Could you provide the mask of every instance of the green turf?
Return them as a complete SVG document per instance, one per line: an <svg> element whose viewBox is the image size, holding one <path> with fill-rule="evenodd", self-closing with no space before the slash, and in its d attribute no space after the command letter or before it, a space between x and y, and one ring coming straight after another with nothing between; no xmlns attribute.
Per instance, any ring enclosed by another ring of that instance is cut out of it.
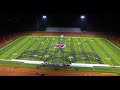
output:
<svg viewBox="0 0 120 90"><path fill-rule="evenodd" d="M97 64L101 63L94 60L93 61L93 57L99 56L102 64L106 64L114 66L119 66L120 64L120 52L119 48L110 41L105 38L101 37L65 37L62 39L61 39L58 37L53 37L55 36L49 37L45 37L39 36L41 37L33 36L23 36L21 37L20 37L11 42L0 49L0 59L6 59L10 60L15 59L25 60L38 61L43 61L51 63L60 63L64 64L75 63ZM99 67L95 67L94 69L88 68L90 69L84 68L79 68L79 70L84 71L90 70L91 71L107 71L112 70L113 72L113 69L107 68L102 69ZM57 44L65 44L66 46L65 48L59 49L53 47ZM0 65L17 65L17 64L6 61L4 62L8 62L6 64L2 61L0 61ZM37 65L32 65L21 63L20 62L19 66L28 67L34 67ZM86 58L89 59L89 60L84 59ZM90 55L87 55L89 54L90 52ZM24 53L25 55L25 56L23 55ZM120 69L115 69L118 70ZM38 56L35 56L36 55Z"/></svg>

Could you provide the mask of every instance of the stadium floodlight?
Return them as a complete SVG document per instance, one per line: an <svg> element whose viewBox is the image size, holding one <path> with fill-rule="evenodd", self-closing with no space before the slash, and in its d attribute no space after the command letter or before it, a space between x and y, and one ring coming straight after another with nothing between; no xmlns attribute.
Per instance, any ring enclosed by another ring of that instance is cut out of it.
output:
<svg viewBox="0 0 120 90"><path fill-rule="evenodd" d="M83 15L82 14L81 19L84 19L86 17Z"/></svg>
<svg viewBox="0 0 120 90"><path fill-rule="evenodd" d="M46 19L46 16L41 17L44 19Z"/></svg>

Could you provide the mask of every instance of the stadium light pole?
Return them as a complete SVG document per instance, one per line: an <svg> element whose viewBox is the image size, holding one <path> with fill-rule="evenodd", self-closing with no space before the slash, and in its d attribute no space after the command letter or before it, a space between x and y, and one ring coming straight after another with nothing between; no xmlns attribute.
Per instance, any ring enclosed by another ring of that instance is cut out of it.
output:
<svg viewBox="0 0 120 90"><path fill-rule="evenodd" d="M86 28L86 24L85 26L86 22L86 16L85 15L81 15L80 18L80 22L81 26L80 24L81 28L82 29Z"/></svg>
<svg viewBox="0 0 120 90"><path fill-rule="evenodd" d="M42 19L43 23L42 21L44 30L46 29L47 25L46 26L47 22L47 16L45 15L42 16Z"/></svg>

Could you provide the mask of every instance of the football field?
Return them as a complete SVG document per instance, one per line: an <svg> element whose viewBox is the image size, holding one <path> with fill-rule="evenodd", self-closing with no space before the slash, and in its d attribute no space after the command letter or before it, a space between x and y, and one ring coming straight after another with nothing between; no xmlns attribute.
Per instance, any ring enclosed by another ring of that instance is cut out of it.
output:
<svg viewBox="0 0 120 90"><path fill-rule="evenodd" d="M8 61L8 63L13 60L20 60L37 61L41 61L49 63L60 64L69 64L73 63L90 64L104 64L112 66L120 66L120 51L119 47L115 45L110 41L103 37L72 37L66 36L62 37L58 36L22 36L14 40L8 44L0 48L0 58L1 62L0 63L3 61ZM24 66L26 64L24 63L20 63L20 65Z"/></svg>

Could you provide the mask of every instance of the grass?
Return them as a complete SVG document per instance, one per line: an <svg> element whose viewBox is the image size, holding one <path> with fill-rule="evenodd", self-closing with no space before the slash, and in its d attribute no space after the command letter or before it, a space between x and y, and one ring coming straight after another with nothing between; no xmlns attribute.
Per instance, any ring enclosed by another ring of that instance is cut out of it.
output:
<svg viewBox="0 0 120 90"><path fill-rule="evenodd" d="M0 59L10 59L8 60L16 59L38 61L43 61L51 63L61 63L68 64L72 62L77 63L95 64L99 64L100 63L92 59L94 57L96 58L97 56L101 57L98 59L104 64L106 64L114 66L119 66L120 64L120 51L118 47L116 46L111 42L105 38L103 37L66 37L62 39L61 39L58 37L51 36L53 37L30 36L26 35L16 39L8 44L2 47L1 46L0 55ZM117 73L118 70L119 72L119 68L115 69L111 68L96 67L92 68L82 67L77 68L71 67L66 69L62 68L62 69L66 70L81 71L88 71L109 72L113 72ZM17 66L23 67L36 68L36 65L33 65L22 63L7 61L0 61L0 65L4 65ZM66 46L65 48L61 49L54 48L54 46L57 44L65 44ZM41 67L44 68L49 69L51 68L45 67ZM88 55L87 53L89 53L93 56ZM39 56L34 56L34 55L38 55ZM87 58L88 60L84 59ZM77 43L81 42L80 43L80 44ZM58 57L59 56L61 57Z"/></svg>

